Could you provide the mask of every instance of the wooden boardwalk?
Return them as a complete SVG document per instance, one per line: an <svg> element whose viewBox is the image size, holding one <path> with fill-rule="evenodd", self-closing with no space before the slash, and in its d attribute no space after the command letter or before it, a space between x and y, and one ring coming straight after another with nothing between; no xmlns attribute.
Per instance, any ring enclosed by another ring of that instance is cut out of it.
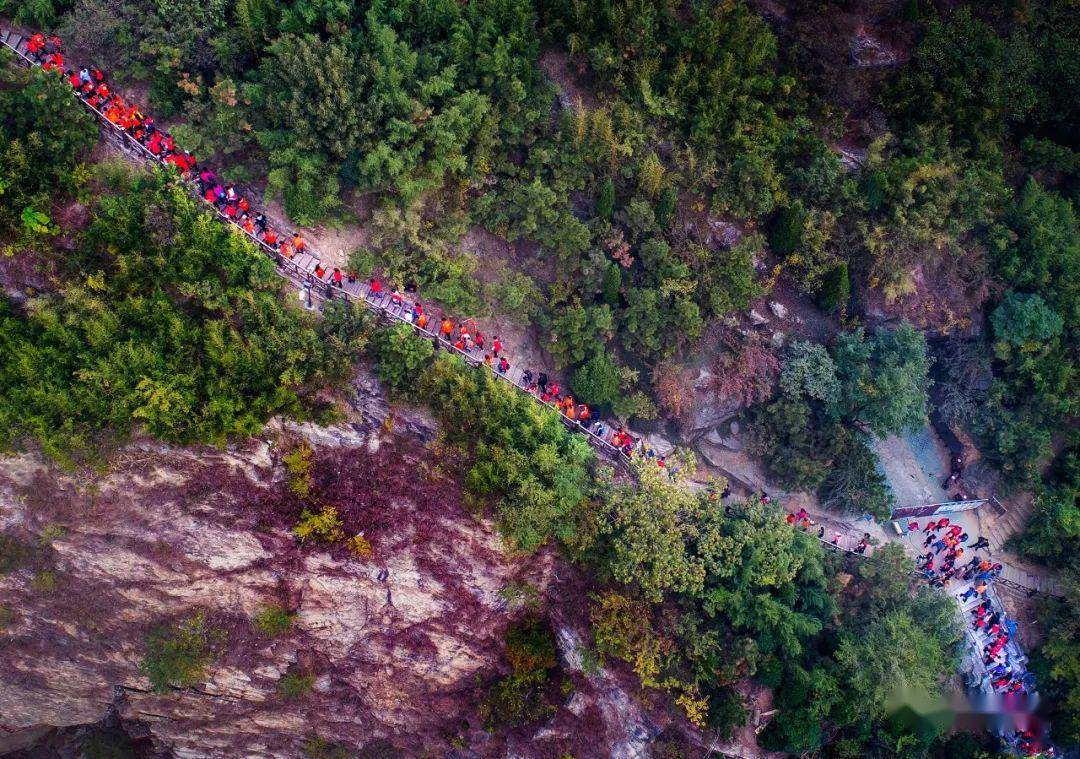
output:
<svg viewBox="0 0 1080 759"><path fill-rule="evenodd" d="M246 237L275 263L278 273L295 286L311 308L320 308L324 302L343 299L364 305L386 322L408 324L416 334L432 341L436 347L461 355L471 366L483 366L484 350L460 350L437 332L441 319L429 312L429 328L422 328L412 321L413 306L418 298L403 295L399 303L392 302L390 294L385 289L373 294L370 282L365 280L343 281L340 287L331 281L332 270L324 269L321 277L317 272L321 258L319 251L309 245L305 252L288 257L256 236L249 233L201 196L193 180L184 180L191 194L208 208L218 219ZM525 385L523 378L526 367L512 365L504 374L493 366L488 368L497 380L507 382L539 404L557 413L568 429L584 436L594 448L610 460L625 467L630 457L608 441L613 432L622 426L601 420L606 434L598 434L592 428L597 420L587 427L569 418L556 409L553 403L545 403ZM73 89L72 94L95 118L104 137L130 160L140 165L164 165L162 160L124 130L108 120L102 112L88 103ZM28 55L25 38L16 32L0 28L0 43L14 53L17 62L25 66L39 66L38 62ZM283 233L287 226L274 220L283 240L291 237L292 233ZM252 203L251 214L261 210ZM469 319L459 319L456 323L473 322Z"/></svg>

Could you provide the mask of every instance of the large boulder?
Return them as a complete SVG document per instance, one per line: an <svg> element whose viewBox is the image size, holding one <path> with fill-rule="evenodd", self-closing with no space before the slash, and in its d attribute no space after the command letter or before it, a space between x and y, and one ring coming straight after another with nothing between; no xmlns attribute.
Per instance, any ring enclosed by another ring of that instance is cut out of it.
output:
<svg viewBox="0 0 1080 759"><path fill-rule="evenodd" d="M674 452L676 446L670 441L657 433L654 433L643 436L643 443L646 450L651 449L659 456L667 456Z"/></svg>
<svg viewBox="0 0 1080 759"><path fill-rule="evenodd" d="M770 301L768 304L769 310L779 319L786 319L789 314L789 309L781 303L777 301Z"/></svg>

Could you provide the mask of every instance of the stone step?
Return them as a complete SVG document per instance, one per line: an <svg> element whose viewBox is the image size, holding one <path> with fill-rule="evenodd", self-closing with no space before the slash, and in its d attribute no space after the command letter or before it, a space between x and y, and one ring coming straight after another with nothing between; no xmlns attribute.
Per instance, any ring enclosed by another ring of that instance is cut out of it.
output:
<svg viewBox="0 0 1080 759"><path fill-rule="evenodd" d="M346 280L344 284L344 289L352 296L359 297L363 285L361 281L359 280L353 282L349 282Z"/></svg>

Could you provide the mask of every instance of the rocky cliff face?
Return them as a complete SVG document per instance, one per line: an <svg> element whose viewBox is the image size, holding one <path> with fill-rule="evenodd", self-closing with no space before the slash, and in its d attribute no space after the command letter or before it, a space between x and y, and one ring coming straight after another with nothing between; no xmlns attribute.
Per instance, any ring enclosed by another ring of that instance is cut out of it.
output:
<svg viewBox="0 0 1080 759"><path fill-rule="evenodd" d="M448 755L456 744L467 755L549 756L574 744L576 756L638 754L659 728L608 675L595 690L584 675L555 719L526 735L490 736L475 719L477 701L501 664L503 632L512 611L500 591L510 582L527 581L552 600L573 574L550 554L509 558L491 525L466 510L449 454L434 454L435 424L417 413L392 413L370 379L361 379L354 422L328 430L308 425L270 428L263 436L228 450L134 445L111 458L104 475L63 472L37 455L27 454L0 460L0 525L8 564L0 567L0 603L13 613L0 636L0 729L11 738L44 727L94 723L114 708L127 731L147 736L159 751L181 757L301 757L310 738L383 752L392 746L404 755ZM148 632L201 610L229 636L202 685L155 694L140 669ZM283 482L282 439L308 437L316 451L314 477L318 497L337 506L350 533L362 530L374 549L369 559L299 544L291 532L300 506ZM272 639L257 631L250 618L269 603L286 606L298 614L292 633ZM312 692L298 699L286 699L277 690L283 675L298 668L315 676ZM560 611L561 637L582 634L574 610Z"/></svg>

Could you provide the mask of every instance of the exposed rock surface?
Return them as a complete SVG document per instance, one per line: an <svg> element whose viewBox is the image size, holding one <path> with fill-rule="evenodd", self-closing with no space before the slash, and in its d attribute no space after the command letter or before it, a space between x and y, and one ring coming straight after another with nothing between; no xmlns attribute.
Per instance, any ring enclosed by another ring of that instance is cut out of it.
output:
<svg viewBox="0 0 1080 759"><path fill-rule="evenodd" d="M390 408L372 378L358 379L355 421L332 428L292 424L273 424L263 437L229 449L167 447L149 440L111 457L107 474L64 473L34 453L0 459L0 532L18 540L20 556L13 570L0 575L0 604L15 613L0 639L0 736L96 722L113 709L127 730L148 737L162 754L183 757L298 757L312 737L356 748L391 745L403 756L455 754L450 742L471 747L460 756L637 756L656 730L636 702L633 680L575 678L578 687L548 724L528 727L526 735L492 735L481 730L476 705L504 664L502 635L513 612L500 590L511 582L529 582L550 601L586 597L575 572L546 551L531 557L508 556L492 525L464 509L461 486L419 441L436 437L437 426L421 412ZM199 610L229 634L222 652L197 687L154 694L140 668L148 632ZM362 531L375 549L370 559L359 559L343 550L299 545L291 530L301 504L284 484L281 440L305 436L316 449L314 479L319 501L336 505L350 534ZM272 640L253 628L251 617L271 602L289 607L298 615L291 633ZM297 670L315 675L312 692L290 701L277 692L282 677ZM564 623L581 626L583 601Z"/></svg>
<svg viewBox="0 0 1080 759"><path fill-rule="evenodd" d="M850 55L853 64L858 67L889 67L897 65L902 61L901 54L886 42L875 37L873 33L867 28L859 26L851 40Z"/></svg>
<svg viewBox="0 0 1080 759"><path fill-rule="evenodd" d="M431 729L458 716L469 703L454 691L472 688L471 676L498 661L500 631L506 622L498 590L525 568L507 559L494 531L462 510L454 484L432 475L410 478L407 470L420 463L422 451L387 442L376 455L363 448L349 452L369 470L385 473L386 495L367 520L376 555L368 561L297 546L269 490L276 477L267 440L228 453L202 449L130 455L93 486L56 473L28 455L5 461L0 499L6 531L30 545L48 524L64 525L64 535L51 543L55 590L36 590L33 569L19 569L3 579L3 602L19 615L7 631L1 674L0 713L5 730L98 721L121 689L120 716L147 724L156 741L181 756L295 756L310 735L358 746L382 737L410 751L431 747ZM139 671L144 635L154 626L183 616L203 607L230 633L227 651L210 670L207 683L194 689L156 695ZM285 603L299 614L293 634L274 641L258 634L247 620L268 603ZM290 702L275 693L279 679L299 660L321 678L318 690L301 702Z"/></svg>

